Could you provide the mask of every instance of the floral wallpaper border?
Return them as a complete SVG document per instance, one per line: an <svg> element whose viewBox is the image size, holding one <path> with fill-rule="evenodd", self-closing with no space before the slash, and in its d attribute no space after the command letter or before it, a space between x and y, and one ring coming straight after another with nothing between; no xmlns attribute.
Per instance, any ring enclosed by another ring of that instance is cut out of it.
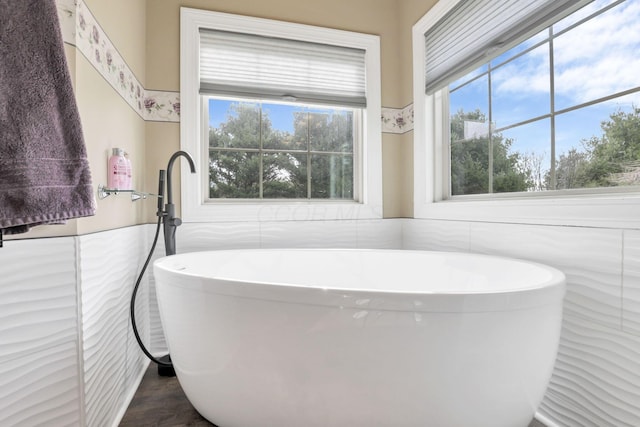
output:
<svg viewBox="0 0 640 427"><path fill-rule="evenodd" d="M77 3L76 13L76 46L95 68L133 109L146 121L180 122L180 105L179 92L163 92L146 90L134 74L83 1Z"/></svg>
<svg viewBox="0 0 640 427"><path fill-rule="evenodd" d="M143 120L148 121L180 122L180 96L179 92L163 91L153 91L145 89L118 51L94 16L82 0L56 0L62 35L64 42L76 47L90 63Z"/></svg>
<svg viewBox="0 0 640 427"><path fill-rule="evenodd" d="M145 121L157 121L180 122L180 92L159 91L145 90L145 97L143 103L145 110Z"/></svg>
<svg viewBox="0 0 640 427"><path fill-rule="evenodd" d="M159 91L147 90L137 78L120 54L94 16L82 0L56 0L63 38L65 42L76 47L124 100L146 121L180 122L180 93L171 91ZM402 134L413 130L414 121L413 112L413 103L403 108L381 108L382 133Z"/></svg>
<svg viewBox="0 0 640 427"><path fill-rule="evenodd" d="M383 107L381 116L382 124L382 132L385 133L402 134L413 130L414 126L414 111L413 104L411 104L401 109L389 108Z"/></svg>

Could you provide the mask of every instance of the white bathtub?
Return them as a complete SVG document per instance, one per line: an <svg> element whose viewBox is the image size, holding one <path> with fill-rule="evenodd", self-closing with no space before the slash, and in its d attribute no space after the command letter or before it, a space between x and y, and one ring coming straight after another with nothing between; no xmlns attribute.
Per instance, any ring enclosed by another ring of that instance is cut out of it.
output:
<svg viewBox="0 0 640 427"><path fill-rule="evenodd" d="M182 254L160 259L153 265L164 331L180 384L197 411L219 427L409 427L510 427L527 426L544 394L556 358L566 277L558 270L529 262L470 254L380 250L293 250L216 251Z"/></svg>

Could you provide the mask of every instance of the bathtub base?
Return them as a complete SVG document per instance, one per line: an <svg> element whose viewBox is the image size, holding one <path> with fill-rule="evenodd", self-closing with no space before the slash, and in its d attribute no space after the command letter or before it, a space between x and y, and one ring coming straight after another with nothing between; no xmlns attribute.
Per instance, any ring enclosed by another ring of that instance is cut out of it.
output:
<svg viewBox="0 0 640 427"><path fill-rule="evenodd" d="M188 340L188 331L169 330L169 340L179 380L189 400L204 417L220 427L272 426L277 427L330 427L334 426L365 427L422 427L427 426L466 427L527 427L545 391L555 356L545 345L561 313L561 307L543 307L518 313L415 313L302 306L220 296L213 305L198 312L199 301L195 294L188 311L191 315L209 317L207 335L194 350L200 357L183 353L182 335Z"/></svg>

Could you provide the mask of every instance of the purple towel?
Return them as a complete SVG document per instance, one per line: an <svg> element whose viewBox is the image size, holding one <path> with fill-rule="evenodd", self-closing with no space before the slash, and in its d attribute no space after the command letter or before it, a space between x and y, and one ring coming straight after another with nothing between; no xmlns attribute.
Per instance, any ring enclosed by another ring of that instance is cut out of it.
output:
<svg viewBox="0 0 640 427"><path fill-rule="evenodd" d="M56 8L55 0L0 0L0 233L13 234L25 232L32 226L44 224L60 224L71 218L95 215L95 204L88 161L79 116L66 61Z"/></svg>

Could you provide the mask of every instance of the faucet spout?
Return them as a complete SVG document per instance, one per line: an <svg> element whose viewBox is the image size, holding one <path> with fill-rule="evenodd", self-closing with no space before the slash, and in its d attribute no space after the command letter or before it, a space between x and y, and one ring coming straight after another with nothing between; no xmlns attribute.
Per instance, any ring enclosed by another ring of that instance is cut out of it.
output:
<svg viewBox="0 0 640 427"><path fill-rule="evenodd" d="M172 171L173 165L176 159L182 156L188 161L190 168L192 174L196 172L194 162L190 154L184 151L178 151L173 154L169 160L166 173L166 202L164 210L161 214L164 228L165 251L166 255L174 255L176 252L176 245L175 236L177 227L182 223L181 219L176 217L175 212L175 208L172 197ZM160 177L161 181L163 177L162 171Z"/></svg>
<svg viewBox="0 0 640 427"><path fill-rule="evenodd" d="M167 175L166 179L167 191L167 203L172 205L172 171L173 165L176 159L181 156L185 157L188 162L190 167L191 173L196 173L195 166L193 159L190 154L185 151L180 150L174 153L169 160L167 168Z"/></svg>

